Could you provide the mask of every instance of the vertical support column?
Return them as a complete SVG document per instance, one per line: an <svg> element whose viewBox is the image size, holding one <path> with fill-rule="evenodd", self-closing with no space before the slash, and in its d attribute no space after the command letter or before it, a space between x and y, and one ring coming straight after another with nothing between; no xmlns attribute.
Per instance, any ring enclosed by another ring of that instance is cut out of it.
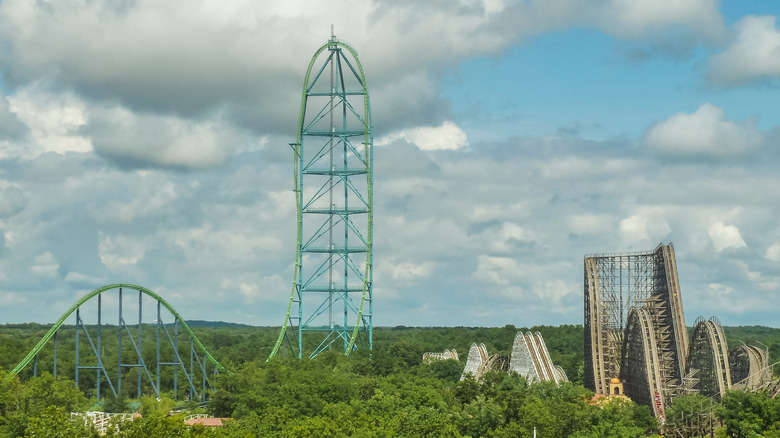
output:
<svg viewBox="0 0 780 438"><path fill-rule="evenodd" d="M143 295L141 291L139 291L138 300L138 352L139 350L137 361L137 395L139 399L141 397L142 375L143 364L142 353L143 352L142 347L142 297Z"/></svg>
<svg viewBox="0 0 780 438"><path fill-rule="evenodd" d="M191 383L189 400L192 400L194 389L194 354L194 340L191 339L190 352L190 371L189 373L193 382Z"/></svg>
<svg viewBox="0 0 780 438"><path fill-rule="evenodd" d="M178 394L177 391L178 364L180 361L180 357L178 353L178 318L175 318L174 327L174 360L176 361L174 367L174 394Z"/></svg>
<svg viewBox="0 0 780 438"><path fill-rule="evenodd" d="M58 344L57 335L58 331L56 332L55 332L53 337L54 347L53 368L53 374L56 379L57 375L57 356Z"/></svg>
<svg viewBox="0 0 780 438"><path fill-rule="evenodd" d="M206 353L203 354L202 373L202 386L201 401L204 402L206 401L206 386L207 376L206 367L207 369L206 360L207 360Z"/></svg>
<svg viewBox="0 0 780 438"><path fill-rule="evenodd" d="M97 376L96 383L96 397L99 402L100 398L101 369L102 360L101 339L101 326L102 304L102 294L98 294L98 301L97 324L97 353L98 357L96 371Z"/></svg>
<svg viewBox="0 0 780 438"><path fill-rule="evenodd" d="M157 338L156 361L156 384L159 391L160 385L160 330L162 322L161 321L161 305L160 301L157 301Z"/></svg>
<svg viewBox="0 0 780 438"><path fill-rule="evenodd" d="M37 362L38 364L37 353L34 357L33 375L33 377L37 377Z"/></svg>
<svg viewBox="0 0 780 438"><path fill-rule="evenodd" d="M122 310L122 304L123 300L122 293L122 289L120 286L118 294L119 299L118 306L118 365L117 388L117 395L119 395L121 391L122 371L122 328L123 323Z"/></svg>
<svg viewBox="0 0 780 438"><path fill-rule="evenodd" d="M76 323L75 328L76 332L75 337L75 376L74 378L77 388L79 383L79 336L80 320L81 322L80 315L80 308L76 308Z"/></svg>

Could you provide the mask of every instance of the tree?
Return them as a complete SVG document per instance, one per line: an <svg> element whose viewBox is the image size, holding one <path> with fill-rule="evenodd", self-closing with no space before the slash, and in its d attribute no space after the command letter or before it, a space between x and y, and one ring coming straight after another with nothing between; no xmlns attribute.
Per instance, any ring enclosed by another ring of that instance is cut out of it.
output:
<svg viewBox="0 0 780 438"><path fill-rule="evenodd" d="M693 437L704 436L710 433L711 428L714 427L713 407L718 406L716 402L710 398L700 394L690 394L692 395L679 396L672 399L672 405L666 412L666 428L677 436L686 437Z"/></svg>
<svg viewBox="0 0 780 438"><path fill-rule="evenodd" d="M755 393L747 391L727 391L721 401L721 406L717 413L725 425L727 434L732 437L739 438L746 438L761 437L764 432L770 431L774 433L780 429L780 400L770 398L766 392Z"/></svg>
<svg viewBox="0 0 780 438"><path fill-rule="evenodd" d="M24 436L34 438L34 437L47 438L96 438L101 437L93 427L87 425L81 421L71 421L70 413L63 408L58 406L48 406L43 408L39 415L30 419Z"/></svg>

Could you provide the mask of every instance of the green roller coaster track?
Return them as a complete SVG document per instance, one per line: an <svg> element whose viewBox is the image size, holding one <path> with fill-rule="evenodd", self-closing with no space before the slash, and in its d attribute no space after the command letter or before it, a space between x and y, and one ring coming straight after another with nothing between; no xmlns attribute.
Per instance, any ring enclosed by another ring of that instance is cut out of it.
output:
<svg viewBox="0 0 780 438"><path fill-rule="evenodd" d="M178 320L200 350L205 354L207 358L217 369L226 370L205 348L194 333L175 309L164 299L153 291L137 285L129 284L110 284L94 290L83 297L73 304L57 321L32 350L27 355L6 377L7 379L21 372L35 357L45 346L72 313L92 298L102 293L110 290L123 288L127 289L136 290L158 301Z"/></svg>
<svg viewBox="0 0 780 438"><path fill-rule="evenodd" d="M294 150L294 190L297 208L297 229L296 260L289 302L284 322L277 340L269 358L273 358L285 342L288 329L291 325L294 303L298 303L300 309L302 302L301 268L303 261L303 217L304 209L302 197L303 180L299 160L302 164L303 135L322 135L307 133L305 123L307 104L307 98L312 95L311 88L314 84L310 82L312 70L315 62L323 51L328 50L333 52L342 49L348 51L354 59L358 71L346 60L346 63L362 86L363 108L362 128L364 161L365 169L360 169L366 173L367 193L365 199L367 218L367 228L365 242L365 269L363 273L362 291L360 303L357 308L355 324L345 350L345 355L351 355L362 324L367 326L369 350L372 346L372 316L373 310L372 287L372 272L373 254L372 250L373 228L373 139L371 110L367 84L364 71L356 51L349 45L339 41L334 37L316 51L308 66L304 80L296 141L291 145ZM305 324L300 313L297 317L298 323L297 343L298 357L302 356L302 330ZM341 99L348 94L362 94L342 91ZM315 83L323 71L325 64L314 79ZM331 96L338 95L331 87ZM367 313L368 323L363 319ZM366 301L369 307L366 313ZM333 63L331 54L329 61ZM331 139L334 135L331 130Z"/></svg>

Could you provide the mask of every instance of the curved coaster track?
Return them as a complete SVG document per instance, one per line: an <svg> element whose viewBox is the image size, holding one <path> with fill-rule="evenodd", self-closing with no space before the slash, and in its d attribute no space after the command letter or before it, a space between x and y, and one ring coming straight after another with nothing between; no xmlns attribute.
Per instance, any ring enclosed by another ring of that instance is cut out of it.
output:
<svg viewBox="0 0 780 438"><path fill-rule="evenodd" d="M54 324L35 346L6 377L19 374L32 363L32 376L37 376L38 369L50 364L52 374L56 377L61 370L60 362L73 362L73 374L67 373L79 386L94 385L94 394L98 400L109 391L114 397L131 392L122 388L132 387L139 397L150 390L156 397L169 390L176 396L180 389L184 391L189 399L205 401L208 391L213 388L208 376L226 370L207 350L176 310L164 299L154 292L141 286L130 284L110 284L91 291L76 301ZM143 324L144 296L151 297L155 310L153 323ZM118 309L117 325L106 325L103 318L105 308L112 306ZM137 305L137 324L130 325L125 319L125 310ZM88 312L86 304L94 301L97 307L94 313ZM64 324L71 315L75 315L75 324L71 326ZM185 380L182 389L179 385L180 372ZM96 321L88 325L84 320L91 317ZM169 318L169 322L164 322L163 317ZM137 303L134 297L137 291ZM149 342L150 334L153 342Z"/></svg>
<svg viewBox="0 0 780 438"><path fill-rule="evenodd" d="M510 358L500 354L489 355L484 344L472 344L468 354L466 365L461 377L461 381L471 374L478 382L488 371L514 372L526 378L529 382L552 381L557 384L561 382L568 382L567 375L561 367L553 364L542 336L540 332L518 332L514 341Z"/></svg>
<svg viewBox="0 0 780 438"><path fill-rule="evenodd" d="M330 40L316 51L309 64L304 80L296 141L290 145L293 149L294 187L297 211L297 233L296 256L288 308L278 339L269 357L279 354L303 358L305 349L309 358L336 347L348 356L356 347L372 349L373 177L373 129L368 89L363 68L355 50L332 35Z"/></svg>
<svg viewBox="0 0 780 438"><path fill-rule="evenodd" d="M685 327L673 245L660 244L653 252L585 256L585 381L587 388L606 395L610 378L618 377L624 382L625 394L637 403L648 405L663 422L665 409L669 407L672 397L696 392L719 400L728 389L739 387L756 390L772 385L772 375L766 348L742 345L730 353L722 328L715 318L698 318L689 341Z"/></svg>

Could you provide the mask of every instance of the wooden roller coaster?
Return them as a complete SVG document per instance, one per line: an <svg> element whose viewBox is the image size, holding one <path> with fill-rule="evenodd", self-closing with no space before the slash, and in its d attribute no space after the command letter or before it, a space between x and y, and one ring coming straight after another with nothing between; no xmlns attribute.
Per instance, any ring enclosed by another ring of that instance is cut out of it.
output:
<svg viewBox="0 0 780 438"><path fill-rule="evenodd" d="M584 262L585 386L597 393L607 394L611 378L617 377L624 382L625 394L636 402L651 407L655 415L663 421L664 412L675 396L696 392L718 400L730 388L762 389L774 385L766 348L742 345L729 352L723 330L715 318L697 319L689 342L683 313L681 295L673 246L660 244L655 250L648 252L594 255L586 256Z"/></svg>

